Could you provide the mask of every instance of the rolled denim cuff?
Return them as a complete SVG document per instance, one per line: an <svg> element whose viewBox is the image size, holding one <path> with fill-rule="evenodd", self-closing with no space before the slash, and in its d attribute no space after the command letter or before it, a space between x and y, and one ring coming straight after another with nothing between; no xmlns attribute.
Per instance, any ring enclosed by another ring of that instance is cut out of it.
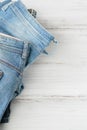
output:
<svg viewBox="0 0 87 130"><path fill-rule="evenodd" d="M50 40L50 41L45 44L47 45L45 45L42 43L38 45L36 45L30 44L29 51L28 61L26 65L26 67L29 63L29 65L33 63L34 61L35 63L35 61L39 55L44 54L42 53L48 54L46 53L48 52L44 51L46 47L48 47L52 40Z"/></svg>
<svg viewBox="0 0 87 130"><path fill-rule="evenodd" d="M32 13L29 13L26 7L21 1L22 0L16 0L18 1L14 2L14 5L19 9L22 14L26 19L27 20L28 20L31 25L32 25L35 30L37 30L38 33L42 35L43 35L44 38L47 38L45 39L49 41L50 39L53 40L54 36L49 33L36 19L30 14Z"/></svg>
<svg viewBox="0 0 87 130"><path fill-rule="evenodd" d="M1 12L0 10L0 15L1 19L0 17L1 26L5 32L9 34L10 35L14 36L21 39L29 44L30 46L29 51L30 49L30 51L28 59L27 65L33 63L38 56L42 53L44 52L44 50L50 43L52 41L57 42L53 39L55 39L53 35L46 30L28 11L24 4L19 0L15 0L17 1L12 1L7 4L8 5L3 6ZM14 27L17 26L17 29Z"/></svg>
<svg viewBox="0 0 87 130"><path fill-rule="evenodd" d="M33 42L33 40L31 40L31 44L29 45L32 47L28 48L31 50L29 50L30 54L29 52L28 63L25 65L32 64L41 53L43 53L47 54L46 51L44 51L46 47L48 47L52 40L55 44L56 43L58 42L56 41L54 36L50 33L36 20L31 14L31 13L28 12L27 9L23 3L19 0L13 4L15 4L15 5L20 11L25 18L33 28L34 30L35 35L37 36L36 41L37 42Z"/></svg>

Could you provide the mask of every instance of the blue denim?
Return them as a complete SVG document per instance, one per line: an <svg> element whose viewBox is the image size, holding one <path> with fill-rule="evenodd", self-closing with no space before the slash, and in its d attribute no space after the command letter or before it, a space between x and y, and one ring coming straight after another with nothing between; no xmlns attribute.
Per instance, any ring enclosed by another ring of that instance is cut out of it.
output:
<svg viewBox="0 0 87 130"><path fill-rule="evenodd" d="M9 119L11 111L10 108L11 110L10 106L11 108L11 102L13 101L10 101L3 115L0 123L8 123L9 121ZM35 19L36 18L37 12L33 9L28 9L28 10L32 15ZM19 95L20 91L18 90L22 90L24 88L23 85L20 87L19 88L21 89L17 89L15 92L15 96ZM0 79L2 76L3 72L1 70L0 73Z"/></svg>
<svg viewBox="0 0 87 130"><path fill-rule="evenodd" d="M28 44L23 41L16 39L12 37L7 36L2 34L0 34L0 121L10 101L16 96L16 92L20 85L21 87L22 83L22 78L23 70L27 61L27 57L29 52L28 51Z"/></svg>
<svg viewBox="0 0 87 130"><path fill-rule="evenodd" d="M29 46L29 50L28 63L27 61L26 66L29 65L34 62L37 57L42 53L43 53L44 49L50 44L50 42L54 40L54 37L45 29L38 22L27 10L25 6L23 5L21 1L19 1L19 0L15 2L10 0L11 1L7 0L5 4L6 5L1 6L0 15L0 27L2 31L0 31L10 35L14 36L23 40L24 41L25 41L29 44L30 48Z"/></svg>
<svg viewBox="0 0 87 130"><path fill-rule="evenodd" d="M23 3L19 0L15 1L11 0L2 0L4 1L0 2L0 32L12 36L12 37L8 38L8 36L4 36L3 40L4 39L8 39L7 40L5 43L6 45L6 42L10 44L6 46L11 46L12 44L12 48L17 48L11 50L11 48L7 47L8 53L6 51L6 49L2 55L2 61L4 57L4 60L8 61L8 65L10 63L18 69L19 69L20 66L22 73L25 67L28 66L33 63L40 54L44 52L45 54L45 48L52 42L50 41L56 42L54 36L49 33L31 14L27 11L27 9ZM22 78L23 77L15 74L15 73L11 73L9 72L11 71L6 68L8 70L8 74L14 76L14 78L13 83L11 80L13 79L12 76L10 81L9 79L10 87L8 88L10 88L9 92L7 94L8 97L10 97L10 92L11 94L11 98L7 99L6 101L10 102L11 100L15 98L15 96L18 96L23 89ZM22 57L21 55L19 60L16 53L16 55L12 54L15 52L12 50L16 50L18 53L17 49L22 49L20 50L24 51ZM7 103L3 105L0 104L0 112L6 112L3 110L5 110L8 103ZM6 94L7 88L6 90L4 86L0 92L1 94L4 90ZM22 61L23 65L21 64L19 65L20 58ZM18 47L20 46L23 44L25 48ZM7 53L7 56L6 59L3 55ZM16 77L19 76L18 78L18 82L17 84ZM15 42L16 46L14 46L14 42L12 41L17 41ZM22 59L24 54L24 59L26 59L26 61ZM0 120L1 118L3 114L0 114ZM1 40L4 45L4 42L2 41L2 37L1 35ZM10 57L10 53L12 57L14 58ZM1 78L1 82L2 80L4 78ZM3 95L0 96L3 98ZM15 40L16 37L18 39ZM15 88L15 92L14 94L14 90ZM18 70L14 71L16 72ZM11 81L12 83L12 84L10 83ZM1 100L4 101L3 99ZM18 64L19 66L17 66ZM11 92L12 90L12 94ZM7 42L8 41L10 42ZM16 44L17 43L19 44ZM3 68L3 65L2 66Z"/></svg>
<svg viewBox="0 0 87 130"><path fill-rule="evenodd" d="M9 122L9 117L10 117L11 110L10 110L11 108L10 107L11 106L11 103L12 101L10 101L10 103L8 105L2 117L1 122L0 123L8 123ZM34 9L28 9L28 10L32 14L33 17L36 18L37 12ZM19 90L23 89L24 88L23 85L20 87L20 89L18 89L15 91L15 96L19 95L20 92ZM0 71L0 74L2 74L2 72ZM0 75L1 76L1 75ZM1 78L1 77L0 77Z"/></svg>
<svg viewBox="0 0 87 130"><path fill-rule="evenodd" d="M16 1L15 2L10 0L10 2L1 7L0 14L0 25L1 31L8 34L19 38L28 43L30 43L31 49L31 53L30 53L27 65L30 64L35 61L35 60L44 50L49 44L52 41L54 41L54 36L53 36L38 22L27 10L27 9L22 2L18 0Z"/></svg>

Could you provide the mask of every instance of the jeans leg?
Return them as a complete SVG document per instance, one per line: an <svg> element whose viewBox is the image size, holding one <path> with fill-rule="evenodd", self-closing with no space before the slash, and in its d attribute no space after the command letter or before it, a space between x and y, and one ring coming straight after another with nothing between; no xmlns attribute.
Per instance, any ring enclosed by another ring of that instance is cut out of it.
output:
<svg viewBox="0 0 87 130"><path fill-rule="evenodd" d="M3 19L0 19L1 24L3 28L3 30L5 30L8 34L19 38L23 40L23 41L27 41L28 44L30 44L30 48L31 52L29 55L28 62L27 66L28 65L34 62L38 56L44 52L47 53L44 51L47 46L52 42L50 41L54 41L54 36L47 31L37 20L33 17L32 16L27 10L25 6L23 5L21 1L17 0L19 1L17 1L13 3L11 3L11 5L7 7L7 4L6 7L3 7L1 12L0 13L0 17ZM11 19L9 18L7 17L11 17ZM16 29L15 27L16 25Z"/></svg>
<svg viewBox="0 0 87 130"><path fill-rule="evenodd" d="M9 122L10 112L11 112L10 107L11 107L11 102L9 104L2 118L2 119L0 123L8 123ZM28 9L28 10L31 13L34 18L36 18L37 12L35 10L32 9ZM17 95L19 95L19 93L17 91L15 93L17 97ZM23 85L22 85L23 86ZM23 88L24 88L24 87Z"/></svg>

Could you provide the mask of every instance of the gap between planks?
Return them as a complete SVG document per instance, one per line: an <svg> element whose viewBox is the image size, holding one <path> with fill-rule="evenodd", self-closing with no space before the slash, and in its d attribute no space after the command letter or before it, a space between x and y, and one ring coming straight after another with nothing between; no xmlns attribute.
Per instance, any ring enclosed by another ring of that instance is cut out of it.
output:
<svg viewBox="0 0 87 130"><path fill-rule="evenodd" d="M33 95L35 96L27 96L29 97L26 96L22 97L24 96L20 96L15 99L18 100L22 100L32 102L36 102L49 101L58 101L56 102L61 101L70 101L68 100L73 101L87 101L87 95L80 95L74 96L64 95L66 96L62 95L40 95L42 96L38 95Z"/></svg>

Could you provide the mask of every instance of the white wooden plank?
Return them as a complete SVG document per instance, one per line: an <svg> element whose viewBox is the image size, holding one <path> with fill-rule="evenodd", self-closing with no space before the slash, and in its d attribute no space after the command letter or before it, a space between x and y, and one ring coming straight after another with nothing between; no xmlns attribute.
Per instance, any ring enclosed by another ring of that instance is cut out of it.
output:
<svg viewBox="0 0 87 130"><path fill-rule="evenodd" d="M53 101L47 102L49 101L43 102L45 101L41 102L23 101L17 101L13 102L11 110L12 110L10 120L11 121L7 124L0 125L0 130L25 130L23 129L30 130L51 130L55 129L64 130L78 130L76 129L82 130L86 130L87 126L87 101L81 102L83 101Z"/></svg>
<svg viewBox="0 0 87 130"><path fill-rule="evenodd" d="M87 96L87 66L83 65L65 64L56 64L52 65L48 64L48 65L43 64L33 65L32 66L29 71L26 71L26 74L24 76L24 80L25 88L23 93L17 98L26 99L34 99L34 101L36 97L41 98L47 97L49 98L53 96L54 98L56 97L58 98L68 96L77 96L77 99L80 96Z"/></svg>
<svg viewBox="0 0 87 130"><path fill-rule="evenodd" d="M41 98L52 98L50 97L59 98L69 98L73 97L86 98L87 94L87 40L86 35L87 37L87 32L85 31L73 31L68 30L62 31L55 30L51 32L59 38L60 45L59 43L58 47L57 45L52 45L48 48L49 54L48 56L40 56L36 62L28 68L25 70L24 77L24 82L25 88L22 94L17 98L22 99L31 99L35 100L36 98L40 99Z"/></svg>
<svg viewBox="0 0 87 130"><path fill-rule="evenodd" d="M33 9L37 10L38 14L38 19L45 27L50 28L82 28L87 29L87 0L60 0L62 1L58 0L42 0L44 1L39 0L35 1L37 0L29 0L31 1L26 0L22 0L27 7L28 8L35 8Z"/></svg>
<svg viewBox="0 0 87 130"><path fill-rule="evenodd" d="M11 119L9 123L0 125L0 130L25 130L23 129L30 130L51 130L55 129L64 130L78 130L76 129L82 130L86 130L87 128L87 78L86 80L87 74L87 0L65 0L67 1L61 0L46 0L42 1L38 0L21 0L26 4L27 8L34 8L38 13L37 19L50 31L54 34L56 38L59 42L59 46L51 44L51 46L47 48L49 55L47 56L43 55L39 57L37 61L29 68L25 69L23 81L25 86L25 88L21 95L17 97L15 101L12 104L12 111L10 119Z"/></svg>
<svg viewBox="0 0 87 130"><path fill-rule="evenodd" d="M58 41L58 42L57 46L56 44L50 44L50 45L47 49L49 55L48 56L42 55L41 55L35 63L42 63L49 64L47 63L65 64L82 65L87 63L87 31L85 30L63 30L53 29L55 30L50 30L51 33L55 36Z"/></svg>

